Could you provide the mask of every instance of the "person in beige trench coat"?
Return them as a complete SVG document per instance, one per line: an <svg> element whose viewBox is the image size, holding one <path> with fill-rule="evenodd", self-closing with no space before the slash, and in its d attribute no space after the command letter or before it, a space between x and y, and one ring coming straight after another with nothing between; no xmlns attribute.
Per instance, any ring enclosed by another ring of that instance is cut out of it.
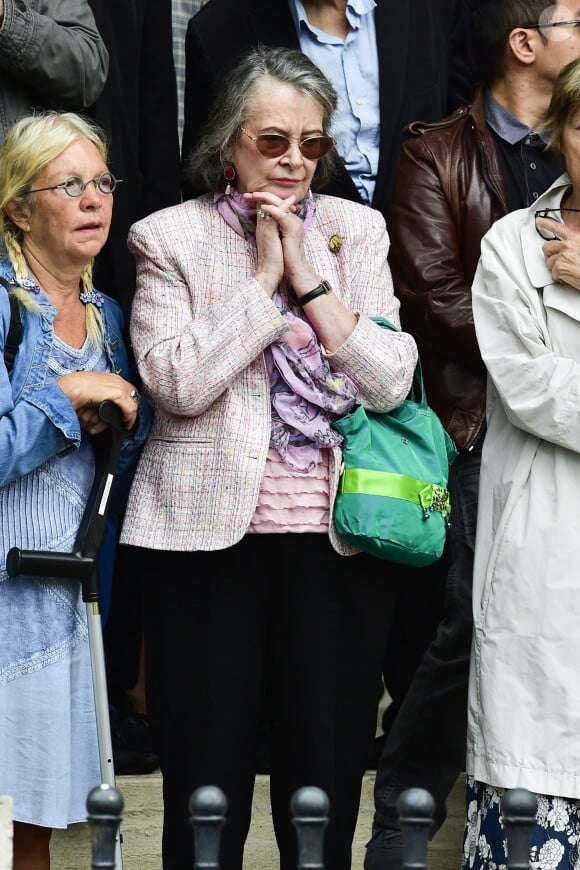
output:
<svg viewBox="0 0 580 870"><path fill-rule="evenodd" d="M580 829L580 693L577 686L580 655L580 597L578 593L580 539L577 520L580 479L580 255L580 64L577 60L564 69L557 82L549 114L553 146L562 151L568 170L530 209L516 211L497 222L483 239L481 257L473 288L473 307L477 336L488 373L488 430L482 460L473 593L474 627L468 709L468 818L464 866L478 868L505 864L504 835L497 822L499 796L504 788L525 787L540 796L531 867L555 869L580 866L577 842Z"/></svg>

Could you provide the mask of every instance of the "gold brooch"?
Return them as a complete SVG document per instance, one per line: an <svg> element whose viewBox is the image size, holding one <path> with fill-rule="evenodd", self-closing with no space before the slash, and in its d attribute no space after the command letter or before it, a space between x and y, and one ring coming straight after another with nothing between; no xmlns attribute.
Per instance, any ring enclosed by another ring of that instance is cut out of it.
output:
<svg viewBox="0 0 580 870"><path fill-rule="evenodd" d="M338 253L342 247L344 239L341 235L335 234L330 237L328 244L329 249L333 253Z"/></svg>

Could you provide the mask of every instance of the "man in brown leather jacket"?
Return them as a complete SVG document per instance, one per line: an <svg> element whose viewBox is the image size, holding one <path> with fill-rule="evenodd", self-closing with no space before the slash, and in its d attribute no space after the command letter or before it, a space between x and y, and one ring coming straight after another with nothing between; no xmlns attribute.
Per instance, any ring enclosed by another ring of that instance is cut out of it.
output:
<svg viewBox="0 0 580 870"><path fill-rule="evenodd" d="M436 124L412 123L408 129L412 136L402 147L388 223L391 240L390 260L396 291L400 299L403 328L414 335L419 346L428 398L461 451L451 470L452 527L448 542L451 566L446 583L445 612L433 643L427 650L391 728L377 768L373 838L366 849L365 870L395 870L402 866L402 838L397 826L397 798L404 789L416 786L427 788L436 800L434 833L445 819L445 800L465 762L467 688L472 627L471 588L481 446L485 433L486 372L478 350L471 309L471 285L479 257L481 239L494 221L512 209L529 206L563 171L555 156L544 150L545 134L538 134L555 79L563 66L580 55L580 2L545 0L474 0L472 30L478 53L488 66L472 103Z"/></svg>

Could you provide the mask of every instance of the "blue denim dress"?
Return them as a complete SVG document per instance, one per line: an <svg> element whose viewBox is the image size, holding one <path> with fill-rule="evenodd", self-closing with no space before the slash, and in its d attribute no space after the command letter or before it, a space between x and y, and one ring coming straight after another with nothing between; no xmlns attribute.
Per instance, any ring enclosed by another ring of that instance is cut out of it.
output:
<svg viewBox="0 0 580 870"><path fill-rule="evenodd" d="M105 347L96 347L88 338L81 350L69 347L55 336L52 327L55 310L41 293L42 314L26 312L23 340L10 378L0 364L0 793L13 796L15 820L58 829L86 819L86 797L89 790L101 781L86 612L78 581L29 578L8 579L5 568L6 554L11 547L71 552L93 479L94 463L90 438L80 430L74 409L55 381L67 372L81 370L119 371L127 377L127 362L120 335L121 315L117 305L109 299L102 312L105 325ZM6 298L0 298L0 349L7 332ZM132 451L138 450L149 424L142 419Z"/></svg>

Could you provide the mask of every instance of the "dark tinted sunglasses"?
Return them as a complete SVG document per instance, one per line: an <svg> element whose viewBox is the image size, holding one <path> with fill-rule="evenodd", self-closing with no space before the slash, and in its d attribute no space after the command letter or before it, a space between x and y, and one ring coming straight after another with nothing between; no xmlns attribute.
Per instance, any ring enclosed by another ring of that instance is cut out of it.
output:
<svg viewBox="0 0 580 870"><path fill-rule="evenodd" d="M274 134L266 133L254 136L241 125L240 130L255 143L258 150L262 155L268 158L280 157L288 151L292 142L296 142L303 157L310 160L317 160L329 153L336 143L333 137L328 134L308 137L300 140L291 139L281 134Z"/></svg>

